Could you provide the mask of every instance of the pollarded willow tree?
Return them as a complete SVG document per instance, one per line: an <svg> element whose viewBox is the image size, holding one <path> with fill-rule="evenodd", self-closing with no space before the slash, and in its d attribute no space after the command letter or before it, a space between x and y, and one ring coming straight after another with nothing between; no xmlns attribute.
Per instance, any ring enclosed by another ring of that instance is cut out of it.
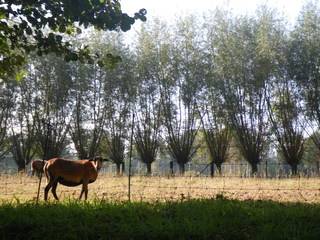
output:
<svg viewBox="0 0 320 240"><path fill-rule="evenodd" d="M165 24L161 23L157 20L150 30L150 26L144 26L139 33L136 49L137 60L136 65L136 71L138 84L135 108L136 115L135 132L135 147L141 161L146 164L147 170L147 174L151 175L151 165L156 159L160 144L162 118L160 89L161 67L166 59L168 47L167 43L165 43L159 34L166 28Z"/></svg>
<svg viewBox="0 0 320 240"><path fill-rule="evenodd" d="M267 123L265 95L265 88L268 81L272 76L272 72L276 65L274 58L277 53L278 35L277 23L279 20L272 11L264 7L261 7L256 18L244 16L234 19L226 20L229 22L224 30L220 29L217 35L217 49L216 62L218 75L224 82L221 88L221 92L224 97L225 105L228 111L230 123L236 134L240 150L245 160L249 162L251 166L253 175L257 172L257 168L259 163L262 159L266 145L266 139L268 132Z"/></svg>
<svg viewBox="0 0 320 240"><path fill-rule="evenodd" d="M198 25L194 16L190 16L179 21L172 37L176 40L171 42L170 49L169 67L171 70L170 76L162 78L161 87L161 94L164 117L164 124L167 134L167 143L169 151L172 157L179 165L180 174L183 175L185 171L185 164L190 161L196 152L199 146L195 146L195 139L200 125L198 120L197 122L198 111L196 103L197 95L199 91L201 81L203 77L202 67L202 57L200 53L200 40L197 33Z"/></svg>
<svg viewBox="0 0 320 240"><path fill-rule="evenodd" d="M137 83L134 67L135 67L135 58L133 54L125 45L121 35L114 35L111 39L112 45L110 49L113 49L115 55L121 56L122 60L115 68L106 70L107 77L104 92L104 97L107 108L106 123L104 127L104 139L105 146L101 146L104 152L116 165L118 176L121 172L121 166L124 166L124 162L126 154L126 142L129 137L131 128L131 116L136 95ZM125 170L122 167L122 172Z"/></svg>
<svg viewBox="0 0 320 240"><path fill-rule="evenodd" d="M204 40L204 47L203 54L205 61L203 70L204 72L204 78L203 80L204 84L201 91L201 101L198 100L200 115L205 139L209 152L211 160L210 174L214 177L214 165L216 165L220 175L222 172L222 164L227 160L229 147L230 147L231 135L231 131L228 120L228 115L224 105L224 99L219 90L222 79L216 73L215 58L215 53L217 36L219 29L227 27L228 23L225 17L228 13L224 11L216 10L205 17L204 29L206 33Z"/></svg>
<svg viewBox="0 0 320 240"><path fill-rule="evenodd" d="M135 109L139 110L138 111L136 117L137 120L135 124L135 146L138 153L142 162L146 164L147 168L147 175L151 175L152 170L151 165L156 159L157 155L160 145L160 138L161 116L161 107L159 99L157 104L156 101L152 95L146 96L139 96L139 107Z"/></svg>
<svg viewBox="0 0 320 240"><path fill-rule="evenodd" d="M71 120L70 135L77 152L78 157L81 159L92 158L97 155L100 155L100 143L102 138L103 138L105 125L108 118L109 104L108 95L109 97L109 82L112 81L114 76L109 73L107 66L96 64L85 64L79 62L71 64L70 78L72 79L73 85L72 94L74 101L74 106ZM81 45L84 41L90 47L90 51L96 52L97 55L111 54L114 50L115 46L113 46L112 37L108 38L106 34L100 32L92 31L91 34L90 39L86 38L77 44Z"/></svg>
<svg viewBox="0 0 320 240"><path fill-rule="evenodd" d="M68 135L70 127L70 122L73 106L71 93L73 85L69 73L70 69L61 58L56 57L52 55L47 55L47 56L35 59L29 63L34 70L36 96L34 94L36 104L35 115L33 118L36 128L36 136L39 147L39 158L48 159L61 156L66 147L69 143Z"/></svg>
<svg viewBox="0 0 320 240"><path fill-rule="evenodd" d="M210 174L212 178L214 175L214 166L215 164L220 174L222 174L222 165L228 158L228 151L230 147L231 137L231 129L227 121L227 115L223 109L221 109L221 105L216 105L217 101L210 97L209 104L204 104L200 111L200 116L204 134L204 137L207 145L211 160L210 167Z"/></svg>
<svg viewBox="0 0 320 240"><path fill-rule="evenodd" d="M162 95L162 102L164 117L164 123L167 133L167 143L169 152L172 158L178 163L180 175L184 175L185 171L185 164L189 162L192 158L196 152L197 146L194 145L196 136L198 131L198 127L196 123L196 117L198 113L195 102L188 102L185 104L179 104L175 107L173 100L168 94L168 90L163 90Z"/></svg>
<svg viewBox="0 0 320 240"><path fill-rule="evenodd" d="M89 95L91 95L90 87L91 83L92 75L94 75L93 70L97 68L97 66L83 64L78 62L70 63L70 76L74 84L71 92L72 98L74 102L74 106L72 109L72 118L70 124L70 130L69 132L73 143L77 152L78 158L83 159L87 158L88 156L90 141L89 130L85 128L85 124L89 121L89 118L91 114L91 109L87 106L89 106Z"/></svg>
<svg viewBox="0 0 320 240"><path fill-rule="evenodd" d="M291 78L297 82L297 86L301 91L300 93L303 98L303 102L305 103L305 107L304 111L306 116L304 120L308 125L306 129L309 135L320 152L320 138L318 132L320 128L320 48L320 8L319 3L310 1L305 5L300 13L298 20L291 34L291 39L288 53L289 67L288 71Z"/></svg>
<svg viewBox="0 0 320 240"><path fill-rule="evenodd" d="M41 59L35 57L30 60L28 66L28 71L25 77L14 85L14 90L15 98L14 111L11 117L11 129L10 134L12 142L12 152L19 169L23 169L35 155L39 158L48 159L60 156L68 143L67 135L68 133L68 122L70 118L70 87L71 82L67 77L68 75L62 59L48 55Z"/></svg>
<svg viewBox="0 0 320 240"><path fill-rule="evenodd" d="M10 151L11 151L14 160L18 167L18 171L25 169L26 166L31 160L36 153L36 146L37 142L36 133L36 124L34 118L36 115L36 103L34 97L35 90L34 86L30 81L32 77L29 75L28 77L20 81L13 89L13 98L15 99L15 103L13 107L13 112L11 112L15 114L10 114L10 130L8 133L10 141L11 147Z"/></svg>
<svg viewBox="0 0 320 240"><path fill-rule="evenodd" d="M266 90L266 100L268 107L269 118L271 125L271 129L277 140L279 152L285 162L291 166L292 174L296 176L298 164L302 161L302 159L304 152L304 145L305 141L304 134L307 119L303 119L303 110L304 100L301 93L301 89L296 81L289 74L291 70L290 57L292 51L283 22L280 22L276 30L277 38L274 40L277 44L277 50L273 56L273 60L276 64L276 67L272 73L273 78L269 80Z"/></svg>
<svg viewBox="0 0 320 240"><path fill-rule="evenodd" d="M99 148L99 144L103 133L103 128L106 120L107 108L104 98L104 91L106 75L105 71L100 67L97 64L85 65L81 63L73 63L72 70L71 70L74 83L73 95L75 103L72 116L71 118L70 129L71 138L73 142L79 158L82 159L92 158L96 156Z"/></svg>
<svg viewBox="0 0 320 240"><path fill-rule="evenodd" d="M298 166L301 162L304 152L304 145L305 139L303 135L304 129L301 119L301 110L299 92L295 83L291 80L285 79L281 81L278 80L273 90L274 91L269 91L267 99L269 116L270 121L272 125L272 129L278 142L278 148L285 162L291 166L292 174L297 175Z"/></svg>

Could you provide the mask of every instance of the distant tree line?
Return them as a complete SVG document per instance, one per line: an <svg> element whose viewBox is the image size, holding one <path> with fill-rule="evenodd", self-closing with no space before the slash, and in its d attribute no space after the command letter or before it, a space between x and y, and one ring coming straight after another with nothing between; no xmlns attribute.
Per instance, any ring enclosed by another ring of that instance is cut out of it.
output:
<svg viewBox="0 0 320 240"><path fill-rule="evenodd" d="M218 9L201 17L187 16L168 24L159 20L150 21L142 26L129 48L122 33L116 34L88 31L84 39L75 39L74 46L89 45L90 51L98 55L109 54L121 57L121 62L115 66L95 63L67 62L55 55L40 56L28 54L23 77L18 81L8 81L1 83L0 150L1 157L10 150L20 170L35 157L47 159L63 155L70 143L74 147L79 158L90 158L96 155L105 155L115 163L119 174L128 150L132 114L135 113L134 130L134 146L140 160L146 164L147 173L151 175L151 165L164 150L178 164L180 173L184 174L186 162L191 161L201 146L202 141L206 143L212 170L216 167L221 173L221 165L229 158L231 141L235 143L243 159L249 163L253 174L257 171L257 166L269 153L271 149L277 149L280 158L291 166L293 174L297 174L297 168L312 143L316 156L320 148L320 9L318 3L309 2L302 8L294 27L288 27L286 19L274 10L264 6L258 8L255 15L236 16L227 10Z"/></svg>

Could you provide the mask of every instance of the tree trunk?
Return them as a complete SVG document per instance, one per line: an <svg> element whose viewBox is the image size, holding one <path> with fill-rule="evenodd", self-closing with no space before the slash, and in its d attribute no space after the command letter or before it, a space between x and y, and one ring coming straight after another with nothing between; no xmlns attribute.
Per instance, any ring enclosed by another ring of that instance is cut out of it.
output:
<svg viewBox="0 0 320 240"><path fill-rule="evenodd" d="M297 164L291 164L291 169L293 177L294 176L296 176L298 172L298 168L297 170L298 166Z"/></svg>
<svg viewBox="0 0 320 240"><path fill-rule="evenodd" d="M184 176L185 172L185 163L179 163L179 170L180 176Z"/></svg>
<svg viewBox="0 0 320 240"><path fill-rule="evenodd" d="M25 167L25 163L21 161L17 162L15 163L17 163L18 171L19 172L24 171L26 166Z"/></svg>
<svg viewBox="0 0 320 240"><path fill-rule="evenodd" d="M121 163L117 162L116 165L116 172L117 176L121 176Z"/></svg>
<svg viewBox="0 0 320 240"><path fill-rule="evenodd" d="M210 164L210 176L213 177L214 177L215 167L214 169L214 164L213 160Z"/></svg>
<svg viewBox="0 0 320 240"><path fill-rule="evenodd" d="M223 174L222 173L222 164L220 163L216 163L216 164L218 171L219 175Z"/></svg>
<svg viewBox="0 0 320 240"><path fill-rule="evenodd" d="M146 163L147 169L147 175L150 176L152 172L151 167L151 163Z"/></svg>
<svg viewBox="0 0 320 240"><path fill-rule="evenodd" d="M173 175L174 173L173 165L173 161L170 161L170 174Z"/></svg>
<svg viewBox="0 0 320 240"><path fill-rule="evenodd" d="M258 164L256 163L251 163L251 172L253 177L255 174L257 174L258 170Z"/></svg>

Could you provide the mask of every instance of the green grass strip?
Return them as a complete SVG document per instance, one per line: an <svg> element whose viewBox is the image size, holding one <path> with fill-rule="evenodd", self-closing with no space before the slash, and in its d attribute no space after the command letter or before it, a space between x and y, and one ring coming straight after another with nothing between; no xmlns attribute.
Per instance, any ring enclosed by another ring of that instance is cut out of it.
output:
<svg viewBox="0 0 320 240"><path fill-rule="evenodd" d="M156 203L134 203L87 202L81 202L43 203L39 205L31 203L3 203L0 207L0 239L69 239L206 239L315 239L320 240L320 205L310 204L286 204L267 201L243 201L220 199L216 200L193 200L182 202Z"/></svg>

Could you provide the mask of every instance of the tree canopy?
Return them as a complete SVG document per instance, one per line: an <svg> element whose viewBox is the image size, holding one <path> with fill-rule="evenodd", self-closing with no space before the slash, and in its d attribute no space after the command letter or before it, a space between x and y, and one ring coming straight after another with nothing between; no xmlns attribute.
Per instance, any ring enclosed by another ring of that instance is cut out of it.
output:
<svg viewBox="0 0 320 240"><path fill-rule="evenodd" d="M66 29L50 28L46 25L40 29L44 36L61 36L61 43L66 44L73 34L90 26L96 26L73 40L67 47L71 52L60 51L49 45L44 49L36 45L24 66L25 73L19 81L10 81L0 84L0 111L0 157L10 150L22 169L35 156L50 158L56 156L74 156L82 159L104 154L117 165L117 172L120 173L120 166L125 163L132 129L135 137L134 159L146 163L147 173L151 173L153 162L159 160L159 166L174 160L183 174L186 163L193 161L201 142L206 142L205 162L211 161L211 172L213 177L214 164L224 173L224 162L247 161L251 166L252 173L260 174L262 161L283 161L289 164L294 175L309 148L303 147L308 135L319 149L320 104L319 59L313 56L319 56L319 5L305 5L296 24L290 28L282 15L266 6L261 6L254 15L236 16L226 10L218 9L201 17L192 15L181 18L174 22L163 22L159 19L143 24L128 46L122 31L108 32L95 29L108 29L105 22L101 25L77 20L70 25L64 18ZM120 56L122 61L111 69L98 63L108 54ZM81 55L81 50L88 51L89 59ZM24 47L18 51L16 47L12 52L25 53ZM133 129L130 115L134 113L135 117ZM68 58L68 53L75 54L76 58ZM32 34L36 34L37 28L32 28ZM15 5L12 9L18 12L19 8ZM30 45L36 41L30 37ZM116 29L122 29L120 22ZM64 62L77 59L82 61ZM38 9L42 9L45 5L39 5ZM92 56L92 64L87 64Z"/></svg>
<svg viewBox="0 0 320 240"><path fill-rule="evenodd" d="M26 59L25 56L30 52L35 52L40 56L44 54L53 53L64 57L66 61L75 60L79 60L85 62L93 62L94 59L98 59L99 64L104 64L99 56L91 54L87 46L76 47L68 41L67 36L80 34L82 29L92 26L100 30L117 30L128 31L137 19L145 21L146 9L141 9L132 17L127 14L122 12L119 0L64 0L60 1L52 0L0 0L0 79L4 79L14 74L18 68L24 64ZM107 58L112 61L118 60L115 56L107 53Z"/></svg>

